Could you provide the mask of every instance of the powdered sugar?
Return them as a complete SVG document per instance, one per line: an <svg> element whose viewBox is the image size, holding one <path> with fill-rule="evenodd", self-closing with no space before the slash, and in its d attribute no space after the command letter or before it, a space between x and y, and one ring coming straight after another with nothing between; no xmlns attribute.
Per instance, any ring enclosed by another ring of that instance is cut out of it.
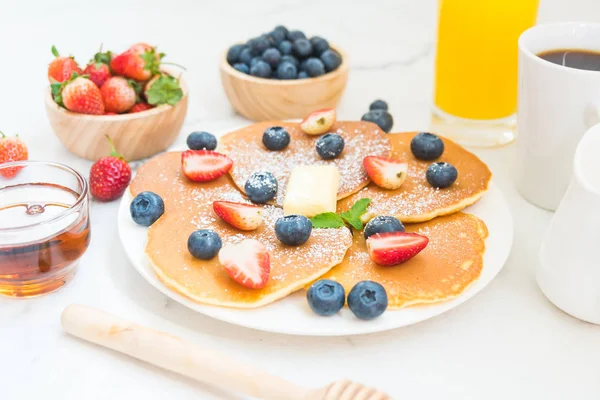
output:
<svg viewBox="0 0 600 400"><path fill-rule="evenodd" d="M316 142L320 136L313 136L304 134L297 123L276 122L262 122L228 134L221 138L221 151L225 152L235 162L231 174L238 187L243 188L247 180L256 171L270 171L278 181L279 188L274 202L282 206L285 195L285 190L291 169L297 165L315 165L332 164L338 167L341 178L338 197L344 197L367 184L368 178L363 166L363 158L369 155L388 156L390 148L389 140L386 135L374 125L364 122L337 122L331 131L338 134L345 140L344 150L340 156L332 160L322 160L315 150ZM265 130L274 125L282 126L290 133L291 141L286 150L278 151L270 151L262 144L262 136Z"/></svg>

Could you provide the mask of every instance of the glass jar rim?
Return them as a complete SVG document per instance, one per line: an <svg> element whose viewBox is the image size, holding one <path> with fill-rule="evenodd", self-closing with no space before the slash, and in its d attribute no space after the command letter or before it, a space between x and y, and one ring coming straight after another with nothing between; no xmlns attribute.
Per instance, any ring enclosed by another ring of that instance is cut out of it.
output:
<svg viewBox="0 0 600 400"><path fill-rule="evenodd" d="M38 161L27 160L23 161L18 161L8 162L0 164L0 170L8 168L34 166L58 168L74 176L77 180L81 187L81 191L75 203L68 208L49 219L31 224L16 227L0 228L0 233L5 232L14 232L29 229L58 221L72 214L74 210L79 209L84 200L88 195L88 184L86 179L76 170L64 164L50 161Z"/></svg>

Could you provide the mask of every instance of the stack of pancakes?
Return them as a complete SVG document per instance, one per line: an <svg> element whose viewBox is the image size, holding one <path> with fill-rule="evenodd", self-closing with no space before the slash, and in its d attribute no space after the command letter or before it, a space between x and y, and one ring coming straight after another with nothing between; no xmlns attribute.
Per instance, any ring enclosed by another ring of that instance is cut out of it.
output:
<svg viewBox="0 0 600 400"><path fill-rule="evenodd" d="M385 134L376 125L366 122L337 122L331 131L339 134L345 139L345 149L340 157L327 161L320 159L313 148L318 137L304 134L297 123L270 121L255 124L222 136L218 150L228 155L235 162L231 174L207 183L189 182L181 173L181 154L177 152L165 153L153 158L140 168L130 187L133 196L143 191L153 191L162 197L165 203L165 214L148 229L146 252L158 276L166 285L200 303L239 308L252 308L266 305L308 285L315 280L325 278L339 281L348 293L358 281L371 280L381 283L388 293L389 308L399 308L411 305L443 301L457 296L480 276L488 228L476 216L459 212L480 199L487 189L492 175L486 165L474 155L448 139L444 139L445 151L438 161L449 162L458 169L458 180L449 188L437 189L430 186L424 176L430 163L418 160L410 152L410 142L416 133ZM403 264L391 267L378 266L370 260L362 233L345 228L331 229L314 229L309 242L297 247L284 246L275 238L274 221L284 214L281 208L290 171L294 165L333 163L339 168L341 179L338 194L338 211L345 211L361 198L371 198L371 203L364 221L379 215L393 215L406 224L406 231L419 233L429 237L429 244L420 254ZM262 289L248 289L232 281L216 259L205 261L193 258L187 250L187 238L196 229L214 229L224 241L236 243L248 238L260 240L271 254L271 274L267 286ZM278 179L279 191L272 204L263 206L264 224L255 231L242 232L222 222L212 209L213 201L223 200L249 203L241 189L251 174L258 171L269 171ZM368 155L390 157L408 163L408 176L401 188L396 190L384 190L369 182L361 160ZM284 151L268 151L262 143L263 132L270 126L282 126L290 133L291 143Z"/></svg>

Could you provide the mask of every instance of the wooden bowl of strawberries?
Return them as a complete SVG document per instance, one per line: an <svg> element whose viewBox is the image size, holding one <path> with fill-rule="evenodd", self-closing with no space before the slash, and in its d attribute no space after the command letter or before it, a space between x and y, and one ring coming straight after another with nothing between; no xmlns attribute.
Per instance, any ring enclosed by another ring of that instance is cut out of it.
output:
<svg viewBox="0 0 600 400"><path fill-rule="evenodd" d="M53 130L65 147L73 153L83 158L94 161L111 152L106 136L110 137L124 158L131 161L147 158L166 149L173 143L180 131L187 113L188 99L188 88L176 69L166 67L162 60L165 54L157 52L155 47L139 42L117 56L109 52L98 52L82 72L73 57L61 57L53 46L55 58L49 65L48 74L50 85L45 94L46 111Z"/></svg>

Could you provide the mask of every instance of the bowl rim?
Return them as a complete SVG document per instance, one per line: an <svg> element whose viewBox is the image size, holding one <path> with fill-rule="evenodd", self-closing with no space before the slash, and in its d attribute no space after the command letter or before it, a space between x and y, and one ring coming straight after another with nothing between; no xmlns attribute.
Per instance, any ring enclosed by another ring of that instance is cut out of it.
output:
<svg viewBox="0 0 600 400"><path fill-rule="evenodd" d="M48 107L52 107L53 111L60 113L71 118L75 118L88 120L109 121L124 121L133 120L160 114L169 110L173 109L181 104L183 100L188 97L188 88L187 83L183 77L183 71L179 75L180 85L183 91L183 95L181 99L177 104L173 106L166 104L136 113L128 113L112 115L97 115L77 113L68 110L62 107L55 102L52 96L51 87L48 85L45 89L45 100ZM169 68L161 67L161 71L162 71L172 76L177 76L175 68Z"/></svg>
<svg viewBox="0 0 600 400"><path fill-rule="evenodd" d="M274 86L295 86L325 81L336 78L343 74L347 74L349 69L348 54L339 47L331 44L330 43L330 48L337 52L341 56L342 62L339 67L335 70L318 77L303 79L284 80L260 78L249 75L236 70L228 63L226 58L227 54L227 50L222 54L220 66L221 70L222 71L240 80L253 83Z"/></svg>
<svg viewBox="0 0 600 400"><path fill-rule="evenodd" d="M88 182L84 176L77 170L65 164L51 161L29 160L23 160L4 163L0 167L5 168L22 167L24 168L29 166L48 167L60 169L74 176L77 180L81 187L81 191L75 203L74 203L64 210L49 219L34 223L15 227L4 228L0 228L0 233L12 232L16 232L34 228L40 226L49 224L60 220L70 215L80 209L87 198L89 200L90 195Z"/></svg>

